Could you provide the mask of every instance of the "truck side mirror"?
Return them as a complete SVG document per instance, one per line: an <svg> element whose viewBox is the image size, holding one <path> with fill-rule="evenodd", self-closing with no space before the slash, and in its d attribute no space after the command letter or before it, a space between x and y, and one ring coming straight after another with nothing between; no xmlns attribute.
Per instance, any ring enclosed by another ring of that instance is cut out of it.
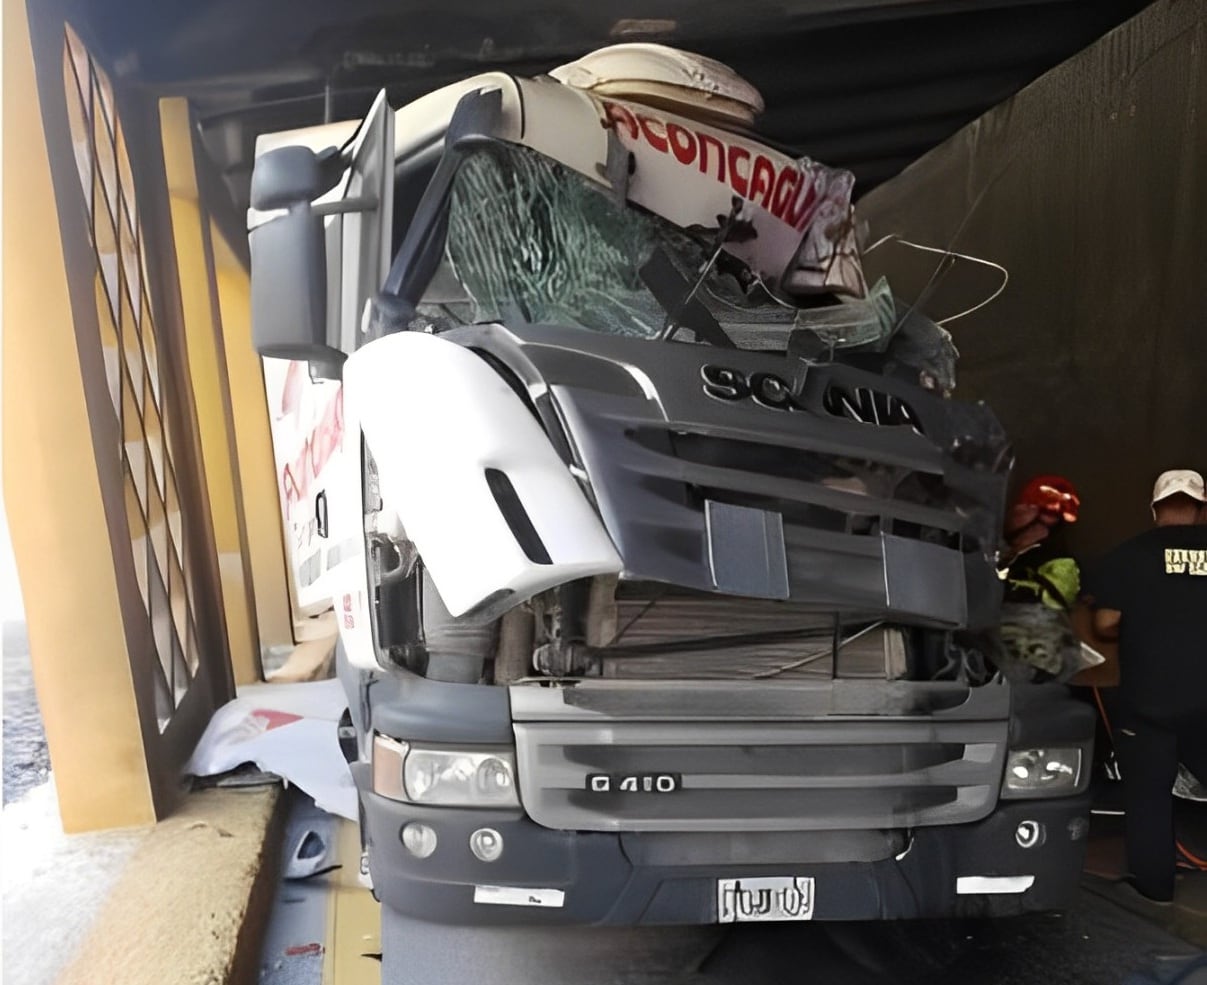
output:
<svg viewBox="0 0 1207 985"><path fill-rule="evenodd" d="M280 212L250 232L252 334L254 347L261 356L315 362L328 368L341 365L345 355L327 343L327 268L323 216L310 203L325 191L320 158L308 147L290 146L270 151L257 159L251 181L251 207L259 211Z"/></svg>
<svg viewBox="0 0 1207 985"><path fill-rule="evenodd" d="M302 146L285 146L267 152L256 160L251 181L250 206L258 211L287 209L300 204L309 204L323 192L319 158L312 149Z"/></svg>

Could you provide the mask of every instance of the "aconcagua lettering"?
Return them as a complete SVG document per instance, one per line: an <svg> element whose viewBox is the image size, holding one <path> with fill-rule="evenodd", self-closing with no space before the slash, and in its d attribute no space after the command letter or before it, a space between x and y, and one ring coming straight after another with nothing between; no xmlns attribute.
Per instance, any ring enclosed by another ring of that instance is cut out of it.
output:
<svg viewBox="0 0 1207 985"><path fill-rule="evenodd" d="M747 198L749 189L748 180L748 173L743 169L739 169L739 163L749 163L750 155L749 151L739 145L729 145L728 150L728 161L731 187L743 198Z"/></svg>
<svg viewBox="0 0 1207 985"><path fill-rule="evenodd" d="M697 145L695 136L687 129L675 123L668 123L666 130L667 138L673 154L681 164L688 165L694 162L697 152Z"/></svg>
<svg viewBox="0 0 1207 985"><path fill-rule="evenodd" d="M663 125L660 120L642 115L637 117L641 131L649 144L656 150L662 153L666 153L668 149L668 142L665 129L661 129ZM661 130L656 130L656 126Z"/></svg>
<svg viewBox="0 0 1207 985"><path fill-rule="evenodd" d="M699 171L703 174L707 174L710 168L710 154L716 162L716 171L715 176L718 182L724 183L726 179L726 163L724 146L718 138L710 134L700 133L696 135L699 148Z"/></svg>
<svg viewBox="0 0 1207 985"><path fill-rule="evenodd" d="M759 155L755 160L749 183L749 198L753 201L757 201L770 212L774 190L776 183L776 170L772 162L763 155Z"/></svg>
<svg viewBox="0 0 1207 985"><path fill-rule="evenodd" d="M636 113L622 104L603 100L603 124L631 142L643 142L657 153L673 156L676 161L685 166L696 165L701 174L712 173L719 182L727 184L740 197L756 203L778 219L802 233L814 216L819 195L813 181L797 162L790 161L778 167L767 154L755 153L742 144L726 142L713 135L643 113Z"/></svg>
<svg viewBox="0 0 1207 985"><path fill-rule="evenodd" d="M635 117L627 108L605 100L604 104L605 120L605 126L611 128L624 128L630 139L636 140L638 136L638 125Z"/></svg>

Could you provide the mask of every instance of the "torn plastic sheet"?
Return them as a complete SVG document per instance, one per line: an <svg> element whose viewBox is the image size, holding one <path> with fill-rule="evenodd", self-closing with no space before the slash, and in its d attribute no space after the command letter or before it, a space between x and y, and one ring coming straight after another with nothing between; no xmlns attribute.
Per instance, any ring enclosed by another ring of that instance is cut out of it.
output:
<svg viewBox="0 0 1207 985"><path fill-rule="evenodd" d="M813 188L815 197L803 221L803 235L794 261L785 272L782 288L793 294L832 293L863 296L867 289L857 240L855 214L851 199L854 188L854 176L849 172L824 166L805 157L797 161L801 186Z"/></svg>
<svg viewBox="0 0 1207 985"><path fill-rule="evenodd" d="M356 787L338 743L337 725L348 703L341 682L332 680L291 684L257 684L240 687L237 697L215 712L184 771L200 777L221 774L249 762L298 786L323 810L355 821L358 817Z"/></svg>

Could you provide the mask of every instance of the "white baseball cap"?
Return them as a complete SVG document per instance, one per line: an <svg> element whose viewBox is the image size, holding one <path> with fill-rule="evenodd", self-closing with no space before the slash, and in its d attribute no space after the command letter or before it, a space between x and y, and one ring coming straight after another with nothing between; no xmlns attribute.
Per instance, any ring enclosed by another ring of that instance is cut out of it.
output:
<svg viewBox="0 0 1207 985"><path fill-rule="evenodd" d="M1168 470L1159 476L1154 485L1152 497L1152 504L1179 493L1187 495L1200 502L1207 502L1207 492L1202 474L1192 470Z"/></svg>

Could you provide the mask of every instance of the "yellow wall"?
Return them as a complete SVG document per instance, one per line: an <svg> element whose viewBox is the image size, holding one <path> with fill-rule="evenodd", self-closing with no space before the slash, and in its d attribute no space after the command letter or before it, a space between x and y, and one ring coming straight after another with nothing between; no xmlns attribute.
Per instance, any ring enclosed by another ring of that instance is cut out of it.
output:
<svg viewBox="0 0 1207 985"><path fill-rule="evenodd" d="M188 105L183 99L165 99L160 102L161 129L188 357L188 370L196 408L204 466L220 572L232 667L237 685L261 679L260 644L252 569L240 499L239 468L225 362L219 335L221 328L210 291L210 270L206 255L208 231L199 206Z"/></svg>
<svg viewBox="0 0 1207 985"><path fill-rule="evenodd" d="M97 463L86 404L53 189L37 94L26 9L23 0L3 0L3 376L0 391L3 413L3 482L10 529L25 605L35 679L65 828L69 831L152 822L155 818L113 558L98 469L118 469L116 433L113 462Z"/></svg>
<svg viewBox="0 0 1207 985"><path fill-rule="evenodd" d="M235 434L248 548L255 589L255 601L260 640L262 647L289 646L294 642L280 504L262 364L251 343L250 284L247 272L214 225L210 225L224 349L230 388L231 407L236 423Z"/></svg>

